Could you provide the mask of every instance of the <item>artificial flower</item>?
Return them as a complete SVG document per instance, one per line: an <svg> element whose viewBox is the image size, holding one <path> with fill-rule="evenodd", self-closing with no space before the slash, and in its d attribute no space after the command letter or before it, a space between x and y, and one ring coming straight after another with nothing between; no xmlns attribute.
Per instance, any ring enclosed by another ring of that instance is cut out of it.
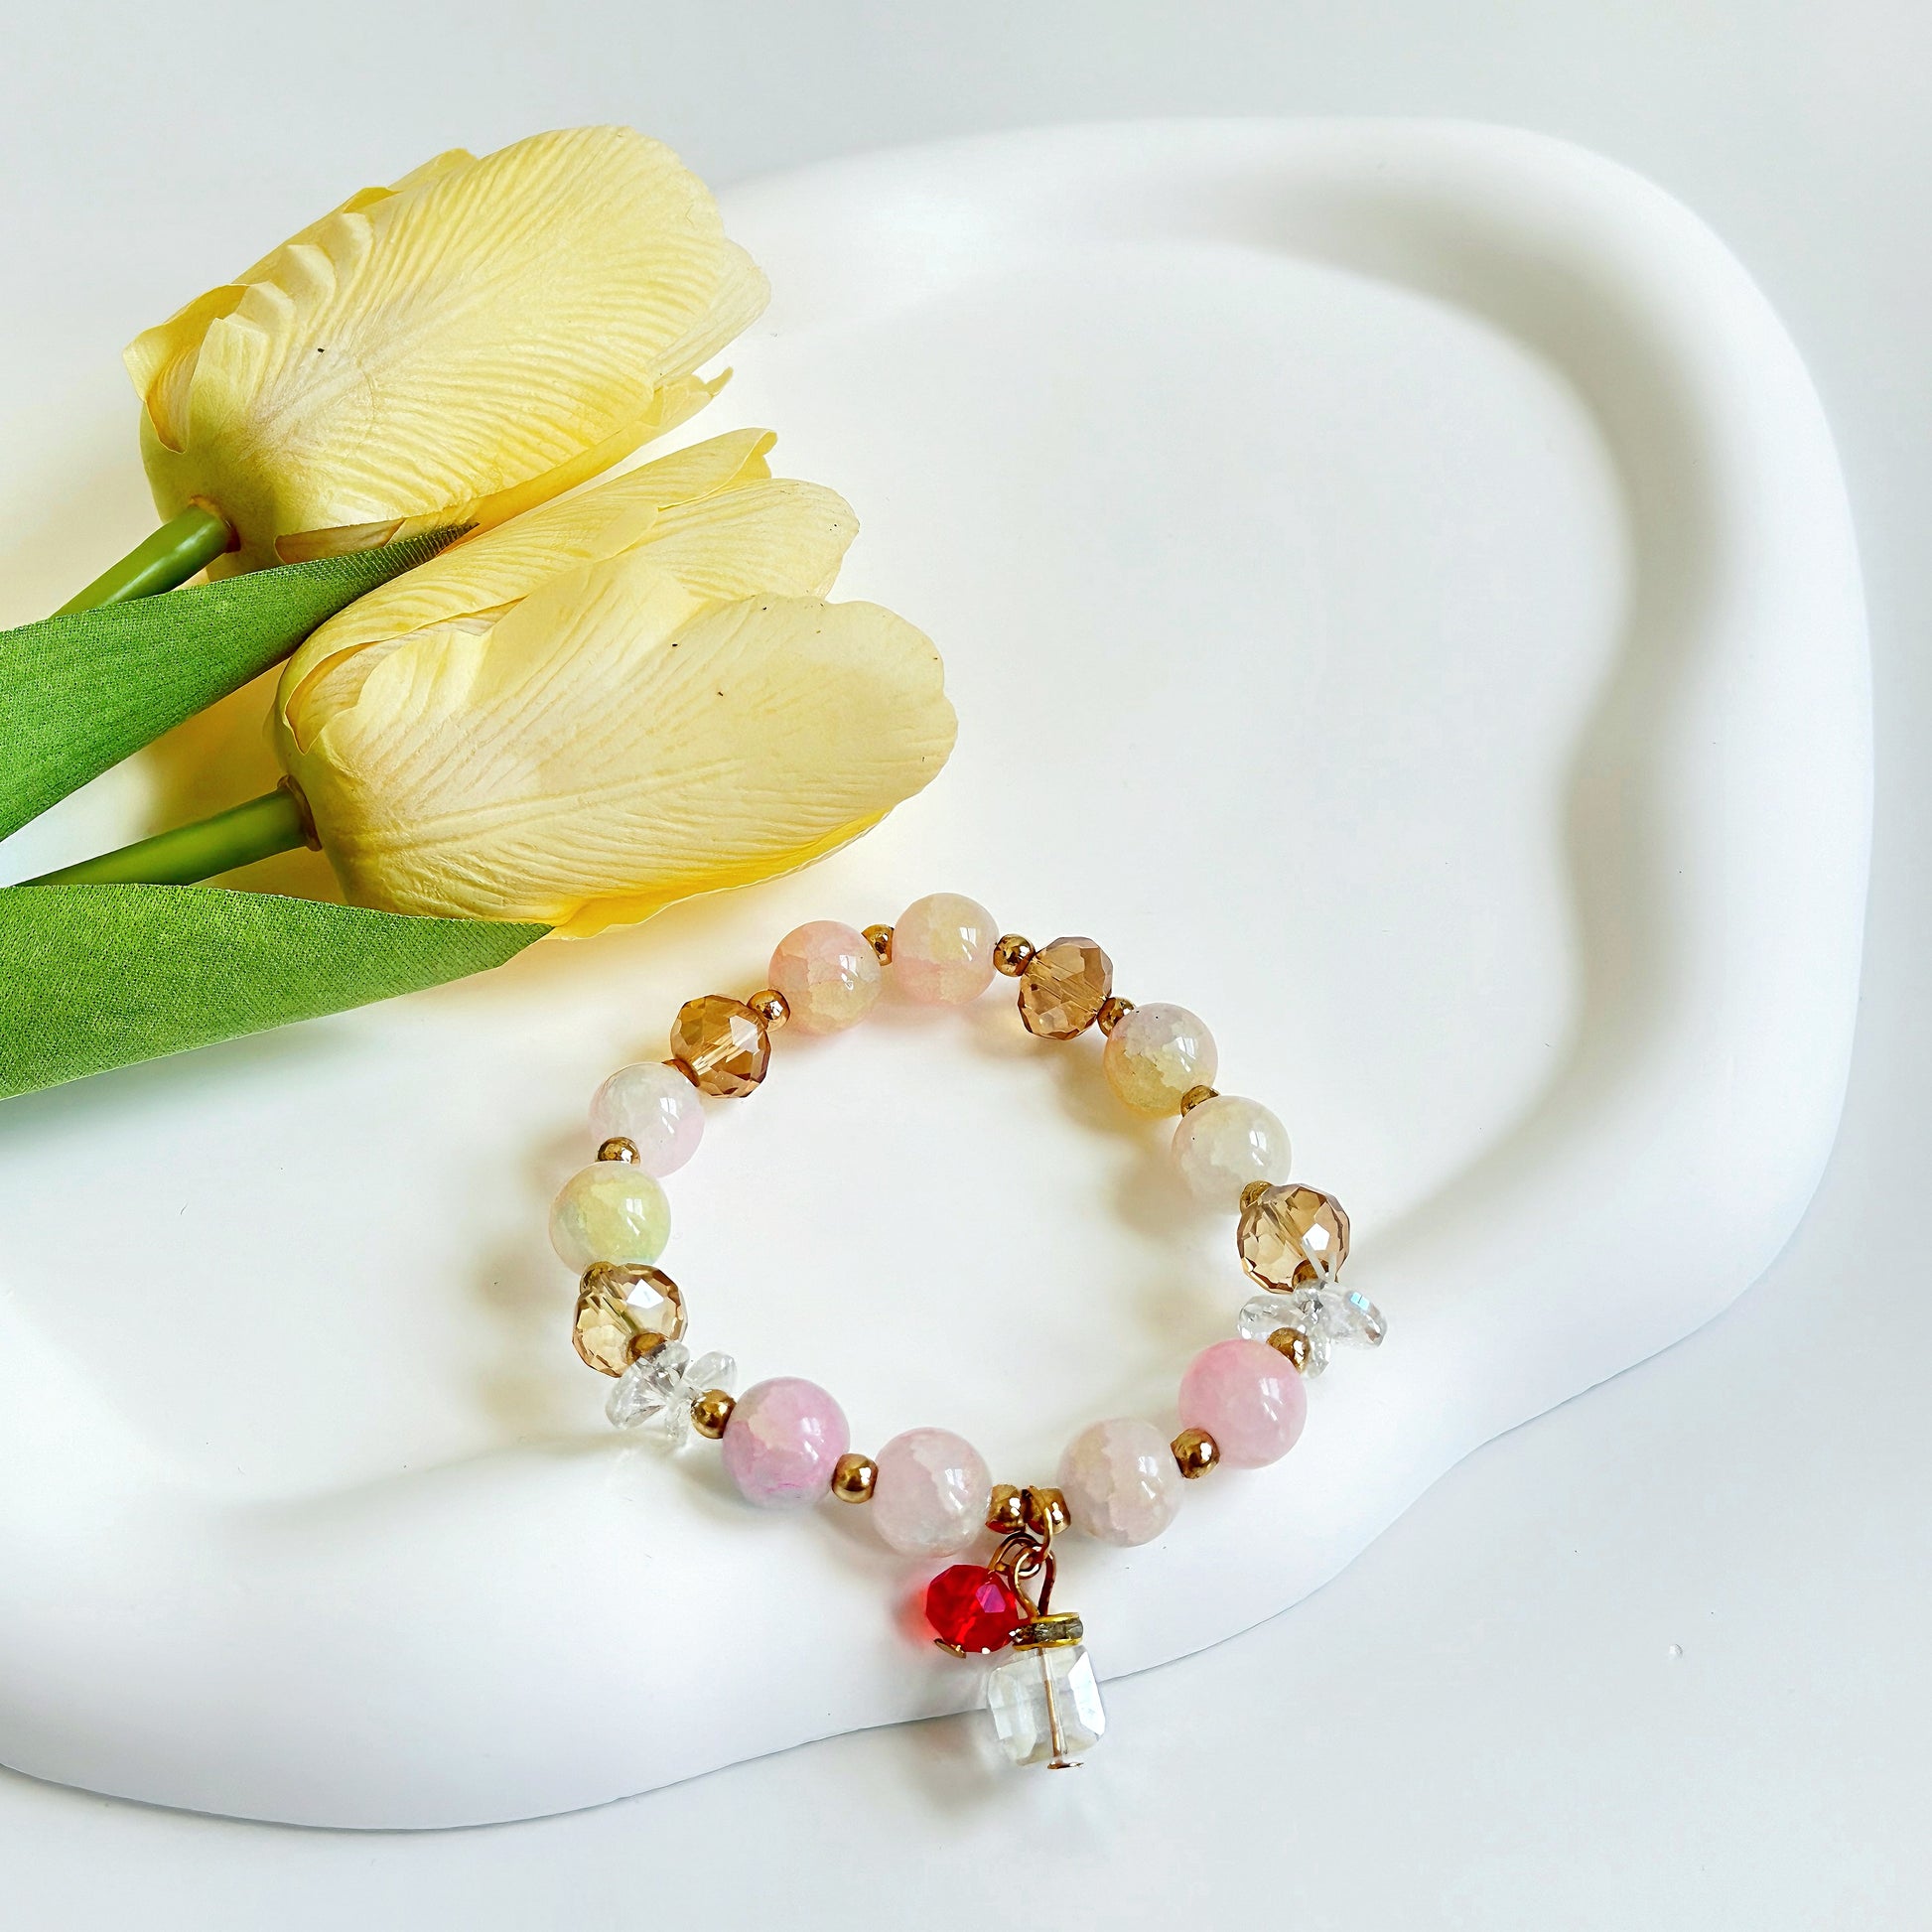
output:
<svg viewBox="0 0 1932 1932"><path fill-rule="evenodd" d="M242 273L134 340L125 359L143 403L142 450L157 506L166 519L195 507L214 512L234 534L231 547L208 566L213 575L355 550L434 527L494 525L595 476L701 407L718 387L693 373L758 316L767 295L759 270L725 236L712 196L667 148L623 127L590 127L536 135L480 159L460 150L441 155L388 188L364 189Z"/></svg>
<svg viewBox="0 0 1932 1932"><path fill-rule="evenodd" d="M403 912L538 921L578 934L644 917L677 898L761 879L798 867L858 836L936 774L956 733L937 650L911 623L873 604L824 601L857 525L843 499L816 484L770 479L768 432L750 430L710 440L458 543L323 624L285 666L272 717L278 753L350 903Z"/></svg>

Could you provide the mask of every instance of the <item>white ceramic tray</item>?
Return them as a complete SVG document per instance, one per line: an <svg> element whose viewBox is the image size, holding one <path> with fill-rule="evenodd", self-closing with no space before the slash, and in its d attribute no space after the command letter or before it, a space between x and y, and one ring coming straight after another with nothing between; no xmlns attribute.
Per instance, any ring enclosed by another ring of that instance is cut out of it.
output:
<svg viewBox="0 0 1932 1932"><path fill-rule="evenodd" d="M1355 1278L1391 1314L1388 1346L1337 1360L1286 1464L1201 1484L1167 1537L1132 1553L1068 1546L1061 1578L1104 1675L1168 1660L1284 1609L1330 1575L1467 1449L1694 1329L1749 1284L1795 1226L1833 1138L1854 1017L1868 823L1867 668L1855 553L1829 433L1794 349L1742 270L1690 214L1623 170L1548 140L1467 125L1315 123L1154 126L1028 134L840 163L733 192L726 212L777 291L727 394L690 433L769 422L780 469L843 488L866 525L842 590L893 603L941 642L964 729L952 766L880 833L807 875L585 945L548 944L486 980L77 1085L0 1108L0 1760L43 1776L175 1805L315 1823L426 1827L588 1805L825 1733L969 1704L976 1675L915 1641L900 1611L913 1577L847 1510L782 1520L737 1506L704 1448L673 1463L615 1439L566 1337L571 1286L545 1247L545 1202L586 1149L581 1105L609 1066L655 1052L680 998L759 983L768 945L801 917L887 918L925 890L968 890L1020 930L1100 934L1129 997L1182 999L1217 1029L1225 1088L1264 1096L1290 1121L1302 1175L1339 1192L1356 1218ZM1155 1131L1119 1119L1089 1047L1039 1048L995 997L967 1017L895 1015L841 1042L783 1042L766 1090L715 1116L700 1160L675 1180L672 1267L695 1304L693 1342L832 1386L865 1446L920 1421L969 1433L1004 1476L1043 1474L1071 1430L1105 1413L1168 1414L1177 1369L1244 1299L1228 1228L1183 1206Z"/></svg>

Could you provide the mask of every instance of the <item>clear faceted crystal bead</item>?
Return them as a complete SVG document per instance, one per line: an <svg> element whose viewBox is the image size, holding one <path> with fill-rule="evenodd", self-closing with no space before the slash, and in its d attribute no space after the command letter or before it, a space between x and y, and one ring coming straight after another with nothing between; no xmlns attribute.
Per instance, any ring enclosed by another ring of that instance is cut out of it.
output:
<svg viewBox="0 0 1932 1932"><path fill-rule="evenodd" d="M629 1365L618 1381L606 1406L611 1424L625 1430L648 1430L660 1437L668 1448L677 1449L689 1438L692 1404L710 1388L729 1388L736 1378L736 1365L728 1354L713 1352L692 1361L684 1344L667 1341Z"/></svg>
<svg viewBox="0 0 1932 1932"><path fill-rule="evenodd" d="M1270 1292L1255 1295L1243 1307L1237 1319L1237 1331L1246 1338L1266 1341L1276 1330L1287 1326L1307 1336L1310 1346L1307 1374L1318 1374L1326 1367L1334 1343L1372 1347L1383 1341L1387 1326L1385 1316L1367 1297L1330 1282L1282 1293Z"/></svg>
<svg viewBox="0 0 1932 1932"><path fill-rule="evenodd" d="M1099 1741L1105 1729L1105 1715L1095 1674L1083 1644L1075 1643L1013 1649L992 1666L987 1678L987 1699L998 1740L1015 1765L1068 1764Z"/></svg>

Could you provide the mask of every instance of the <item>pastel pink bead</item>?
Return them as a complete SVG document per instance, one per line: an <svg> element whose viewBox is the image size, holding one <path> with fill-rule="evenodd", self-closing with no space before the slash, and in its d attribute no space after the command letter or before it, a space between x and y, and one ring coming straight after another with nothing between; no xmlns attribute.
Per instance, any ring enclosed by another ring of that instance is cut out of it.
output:
<svg viewBox="0 0 1932 1932"><path fill-rule="evenodd" d="M850 1447L847 1419L831 1394L802 1378L779 1377L758 1383L737 1400L720 1446L724 1467L746 1500L760 1508L778 1509L808 1506L826 1491L836 1461Z"/></svg>
<svg viewBox="0 0 1932 1932"><path fill-rule="evenodd" d="M1094 1539L1129 1547L1152 1541L1170 1525L1178 1509L1183 1482L1166 1436L1151 1423L1140 1419L1115 1419L1092 1424L1067 1444L1056 1474L1074 1526Z"/></svg>
<svg viewBox="0 0 1932 1932"><path fill-rule="evenodd" d="M990 984L995 972L994 950L999 934L991 912L977 902L956 894L935 894L912 902L895 923L891 961L896 984L909 998L919 1003L958 1005L977 999Z"/></svg>
<svg viewBox="0 0 1932 1932"><path fill-rule="evenodd" d="M879 999L883 971L872 945L857 929L838 921L818 920L797 927L781 940L769 963L768 984L783 996L789 1009L788 1025L810 1035L826 1035L850 1028L866 1017Z"/></svg>
<svg viewBox="0 0 1932 1932"><path fill-rule="evenodd" d="M890 1441L876 1455L877 1470L870 1510L875 1529L891 1549L907 1556L936 1557L964 1551L982 1534L992 1492L988 1466L971 1444L951 1432L933 1427L907 1431Z"/></svg>
<svg viewBox="0 0 1932 1932"><path fill-rule="evenodd" d="M1232 1337L1204 1348L1190 1363L1180 1382L1178 1412L1183 1428L1203 1429L1215 1439L1223 1461L1232 1466L1261 1467L1280 1459L1293 1448L1304 1430L1308 1397L1302 1376L1284 1356L1264 1341Z"/></svg>

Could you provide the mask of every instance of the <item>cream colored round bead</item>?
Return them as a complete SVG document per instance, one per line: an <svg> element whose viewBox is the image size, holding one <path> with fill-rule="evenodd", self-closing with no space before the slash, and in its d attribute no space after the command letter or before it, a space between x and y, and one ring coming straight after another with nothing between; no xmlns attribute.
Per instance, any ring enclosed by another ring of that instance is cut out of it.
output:
<svg viewBox="0 0 1932 1932"><path fill-rule="evenodd" d="M1183 1481L1168 1440L1152 1423L1137 1419L1117 1419L1093 1424L1069 1443L1059 1464L1058 1481L1074 1526L1095 1539L1125 1546L1144 1544L1159 1536L1176 1515Z"/></svg>
<svg viewBox="0 0 1932 1932"><path fill-rule="evenodd" d="M1230 1212L1238 1210L1243 1188L1254 1182L1277 1184L1288 1179L1292 1166L1289 1136L1280 1119L1260 1103L1240 1096L1221 1094L1188 1109L1177 1124L1171 1148L1174 1165L1191 1193L1202 1205Z"/></svg>
<svg viewBox="0 0 1932 1932"><path fill-rule="evenodd" d="M553 1246L560 1259L578 1275L596 1262L644 1265L657 1261L669 1239L670 1213L668 1199L658 1181L638 1166L622 1161L598 1162L574 1174L557 1195L551 1209L549 1230Z"/></svg>
<svg viewBox="0 0 1932 1932"><path fill-rule="evenodd" d="M797 927L780 941L769 962L768 982L787 1002L790 1026L809 1035L827 1035L853 1027L870 1013L879 998L884 973L873 946L860 931L836 920L817 920Z"/></svg>
<svg viewBox="0 0 1932 1932"><path fill-rule="evenodd" d="M991 1484L989 1468L972 1445L950 1431L921 1427L897 1436L879 1451L872 1497L872 1521L884 1541L898 1554L916 1557L937 1557L963 1551L981 1535L990 1504Z"/></svg>
<svg viewBox="0 0 1932 1932"><path fill-rule="evenodd" d="M1000 933L990 911L975 901L955 894L935 894L913 902L894 924L891 962L897 985L909 999L926 1004L963 1005L979 997L991 983L995 972L995 949Z"/></svg>
<svg viewBox="0 0 1932 1932"><path fill-rule="evenodd" d="M1134 1111L1155 1116L1179 1113L1183 1096L1196 1085L1211 1084L1219 1056L1211 1033L1197 1016L1177 1005L1157 1003L1137 1006L1120 1018L1108 1036L1103 1055L1104 1071L1117 1096Z"/></svg>

